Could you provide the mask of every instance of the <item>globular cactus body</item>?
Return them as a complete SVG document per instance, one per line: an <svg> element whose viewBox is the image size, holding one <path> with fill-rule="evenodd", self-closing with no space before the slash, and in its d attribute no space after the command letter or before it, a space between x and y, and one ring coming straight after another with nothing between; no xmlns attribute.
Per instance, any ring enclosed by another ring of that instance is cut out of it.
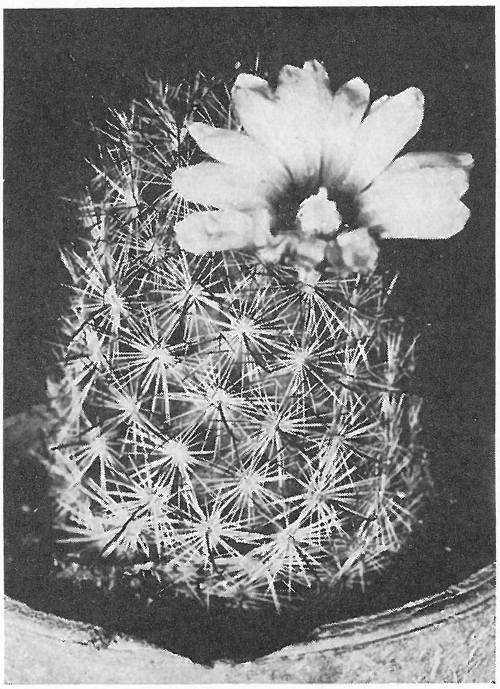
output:
<svg viewBox="0 0 500 689"><path fill-rule="evenodd" d="M305 279L293 264L267 262L252 250L213 252L198 257L177 246L173 227L191 208L171 190L171 174L200 155L185 125L194 114L207 122L221 117L215 89L200 79L193 88L161 89L143 105L136 104L129 116L116 115L106 134L107 147L96 178L79 207L85 233L81 244L63 253L72 280L69 310L62 320L58 376L51 378L49 390L56 416L51 463L59 526L72 550L90 550L137 569L149 570L180 591L209 601L213 596L244 605L281 604L311 587L364 583L371 574L382 570L407 541L427 488L424 454L418 443L419 399L405 392L413 361L413 341L407 340L401 321L389 317L386 304L391 287L381 275L340 275L332 266L323 266Z"/></svg>

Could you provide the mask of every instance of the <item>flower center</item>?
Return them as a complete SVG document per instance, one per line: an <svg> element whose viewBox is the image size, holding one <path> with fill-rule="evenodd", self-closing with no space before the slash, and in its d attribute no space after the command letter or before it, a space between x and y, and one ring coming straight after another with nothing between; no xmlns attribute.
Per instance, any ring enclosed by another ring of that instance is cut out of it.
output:
<svg viewBox="0 0 500 689"><path fill-rule="evenodd" d="M307 238L319 238L329 240L334 238L342 223L342 219L339 213L335 202L328 200L327 191L325 187L320 187L318 193L310 196L301 203L297 215L297 225L300 232Z"/></svg>
<svg viewBox="0 0 500 689"><path fill-rule="evenodd" d="M304 239L318 238L328 241L333 239L343 229L352 229L356 213L352 196L336 191L329 197L328 190L324 187L317 187L316 190L291 188L280 198L275 208L274 235L290 232L299 232Z"/></svg>

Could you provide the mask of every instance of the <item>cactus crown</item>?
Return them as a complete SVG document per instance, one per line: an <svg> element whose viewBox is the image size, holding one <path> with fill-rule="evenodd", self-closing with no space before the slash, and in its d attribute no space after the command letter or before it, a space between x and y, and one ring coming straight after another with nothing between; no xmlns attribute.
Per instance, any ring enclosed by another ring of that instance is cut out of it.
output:
<svg viewBox="0 0 500 689"><path fill-rule="evenodd" d="M54 481L59 526L71 551L92 551L121 563L124 569L152 571L166 584L206 601L215 596L241 606L281 605L311 587L364 584L371 574L382 571L408 538L427 485L424 456L418 442L420 400L405 392L413 363L413 342L405 337L402 322L389 316L386 304L390 289L381 274L344 274L325 262L305 276L292 261L269 262L250 249L215 252L197 256L178 247L173 226L201 206L185 200L172 188L172 173L204 158L187 128L192 119L235 128L224 87L199 75L193 83L174 88L152 81L150 97L124 114L113 111L101 137L100 162L92 166L96 174L78 206L82 229L82 242L62 252L71 279L69 307L61 322L58 376L48 382L55 417L50 468Z"/></svg>

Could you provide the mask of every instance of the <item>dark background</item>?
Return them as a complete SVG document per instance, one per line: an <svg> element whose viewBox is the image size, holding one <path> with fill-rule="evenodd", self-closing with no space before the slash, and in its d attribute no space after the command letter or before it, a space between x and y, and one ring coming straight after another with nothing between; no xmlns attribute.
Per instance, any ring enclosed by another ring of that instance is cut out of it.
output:
<svg viewBox="0 0 500 689"><path fill-rule="evenodd" d="M424 90L427 111L421 130L408 150L470 151L476 160L466 201L473 214L464 232L445 242L396 242L385 248L388 262L401 273L396 297L412 322L423 332L419 347L419 386L427 402L427 430L437 445L450 442L459 448L463 470L474 478L479 472L485 487L491 484L491 464L485 465L481 454L490 454L493 425L494 279L494 9L490 7L334 8L123 9L11 10L5 11L5 222L4 245L5 275L5 414L12 414L42 400L54 319L62 307L64 272L58 259L58 246L75 230L71 206L60 198L77 194L90 173L83 160L94 152L88 120L102 124L107 105L122 106L145 92L145 74L170 76L173 81L200 68L205 74L232 73L236 61L249 70L259 53L261 67L273 77L284 63L299 65L313 57L323 60L335 88L357 74L370 84L374 98L415 85Z"/></svg>

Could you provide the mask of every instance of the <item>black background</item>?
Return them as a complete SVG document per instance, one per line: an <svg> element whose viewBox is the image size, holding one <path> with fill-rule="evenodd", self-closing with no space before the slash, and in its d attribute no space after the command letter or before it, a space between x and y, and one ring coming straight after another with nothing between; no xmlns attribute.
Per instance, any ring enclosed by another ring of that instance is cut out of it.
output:
<svg viewBox="0 0 500 689"><path fill-rule="evenodd" d="M356 75L369 82L374 98L414 85L420 87L426 96L426 115L420 132L409 145L409 150L470 151L476 160L466 201L473 214L464 232L445 242L392 242L386 249L387 258L401 274L397 296L408 317L424 333L420 341L420 386L427 403L430 436L452 438L458 433L473 468L479 448L489 446L493 426L494 232L494 11L492 7L355 8L248 8L12 10L5 11L5 222L4 245L5 271L5 414L13 414L43 399L52 323L63 302L61 283L66 279L58 257L58 247L75 229L70 205L60 198L75 195L91 174L83 159L94 152L88 121L102 123L107 105L123 106L145 92L145 74L170 76L173 81L200 68L205 74L231 73L237 61L249 70L259 53L261 67L273 77L284 63L299 65L313 57L324 61L334 88Z"/></svg>

